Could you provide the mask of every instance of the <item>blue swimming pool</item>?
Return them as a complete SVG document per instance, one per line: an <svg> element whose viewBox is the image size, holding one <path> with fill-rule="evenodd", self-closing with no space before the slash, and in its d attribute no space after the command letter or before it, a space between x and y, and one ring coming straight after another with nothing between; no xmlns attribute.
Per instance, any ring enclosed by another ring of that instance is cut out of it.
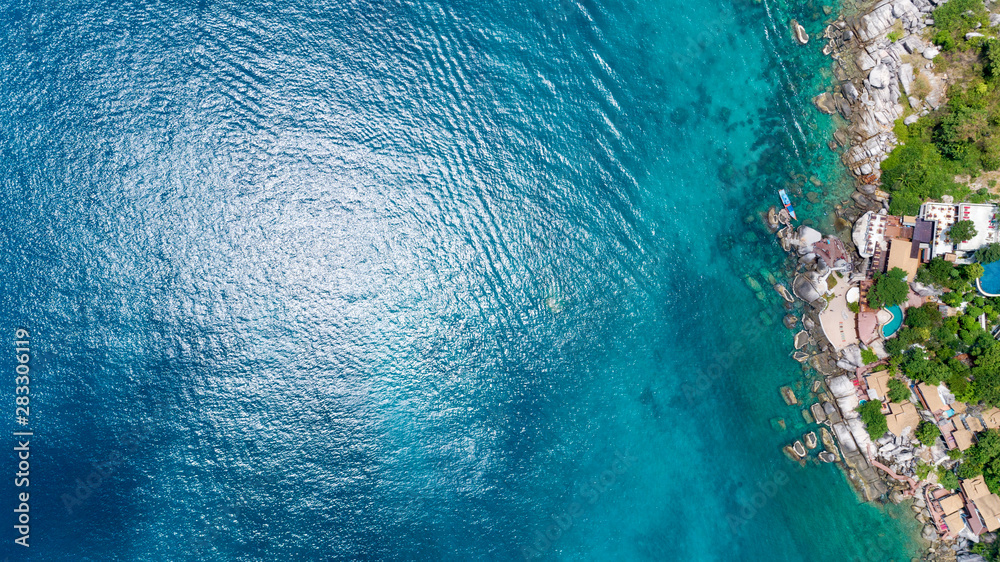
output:
<svg viewBox="0 0 1000 562"><path fill-rule="evenodd" d="M986 264L982 264L984 268L984 274L979 281L979 286L982 292L990 296L1000 295L1000 261Z"/></svg>
<svg viewBox="0 0 1000 562"><path fill-rule="evenodd" d="M884 337L888 337L894 334L898 330L902 323L903 319L903 313L901 308L897 304L886 308L892 315L892 319L882 327L882 333Z"/></svg>

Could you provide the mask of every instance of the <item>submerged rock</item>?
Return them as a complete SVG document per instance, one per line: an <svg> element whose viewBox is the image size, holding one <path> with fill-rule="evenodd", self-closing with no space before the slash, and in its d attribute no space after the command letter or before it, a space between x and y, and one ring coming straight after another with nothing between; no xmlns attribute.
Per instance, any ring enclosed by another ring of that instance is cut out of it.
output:
<svg viewBox="0 0 1000 562"><path fill-rule="evenodd" d="M789 314L784 317L783 322L784 326L789 329L794 329L798 322L798 318L791 314Z"/></svg>
<svg viewBox="0 0 1000 562"><path fill-rule="evenodd" d="M788 386L783 386L780 390L783 398L787 405L795 405L799 403L795 395L793 390Z"/></svg>

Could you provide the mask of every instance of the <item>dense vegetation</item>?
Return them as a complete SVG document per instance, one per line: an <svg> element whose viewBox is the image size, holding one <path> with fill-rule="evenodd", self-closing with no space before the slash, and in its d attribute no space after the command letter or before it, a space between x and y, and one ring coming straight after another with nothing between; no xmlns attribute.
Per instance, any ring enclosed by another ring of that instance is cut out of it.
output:
<svg viewBox="0 0 1000 562"><path fill-rule="evenodd" d="M941 465L938 469L938 480L940 485L947 489L954 490L959 487L959 478L953 471L946 469Z"/></svg>
<svg viewBox="0 0 1000 562"><path fill-rule="evenodd" d="M980 25L982 27L989 27L989 13L984 4L981 0L952 0L935 9L933 14L935 33L932 41L944 50L951 50L966 44L964 37L966 32Z"/></svg>
<svg viewBox="0 0 1000 562"><path fill-rule="evenodd" d="M957 475L961 478L972 478L981 474L990 490L995 493L1000 490L1000 433L996 430L989 430L979 435L976 444L965 452L963 462L958 466Z"/></svg>
<svg viewBox="0 0 1000 562"><path fill-rule="evenodd" d="M976 250L975 257L976 261L982 264L992 263L1000 260L1000 243L990 243Z"/></svg>
<svg viewBox="0 0 1000 562"><path fill-rule="evenodd" d="M970 69L972 76L950 88L946 105L909 126L898 123L894 130L901 143L882 164L882 186L891 193L890 210L893 214L915 214L926 199L939 199L946 194L972 202L982 202L991 198L987 189L971 192L968 186L954 182L955 175L968 174L974 177L984 172L1000 169L1000 44L1000 40L988 37L965 40L965 34L981 25L979 32L990 33L988 12L981 0L952 0L934 10L933 17L935 22L933 40L943 51L942 59L934 59L941 66L946 66L951 50L975 54L981 62Z"/></svg>
<svg viewBox="0 0 1000 562"><path fill-rule="evenodd" d="M888 431L887 421L885 416L881 411L882 402L878 400L870 400L860 405L857 409L861 416L862 421L865 423L867 431L873 440L878 439Z"/></svg>
<svg viewBox="0 0 1000 562"><path fill-rule="evenodd" d="M870 349L866 348L866 349L861 350L861 356L862 360L866 365L874 363L878 361L878 358L875 352Z"/></svg>
<svg viewBox="0 0 1000 562"><path fill-rule="evenodd" d="M890 402L897 403L903 402L909 399L910 395L910 391L907 385L898 379L890 379L888 382L888 398Z"/></svg>
<svg viewBox="0 0 1000 562"><path fill-rule="evenodd" d="M908 285L905 280L906 272L899 268L895 268L884 274L876 273L874 284L868 293L868 298L869 304L873 309L877 309L900 304L906 300L908 293Z"/></svg>
<svg viewBox="0 0 1000 562"><path fill-rule="evenodd" d="M942 301L957 309L957 314L945 317L934 302L907 309L903 326L894 337L885 341L885 350L890 355L888 362L894 372L901 373L912 380L934 385L945 383L958 400L977 404L981 399L991 405L1000 405L1000 345L980 323L979 317L985 315L989 326L995 325L1000 317L1000 298L983 298L975 292L970 283L974 274L981 274L981 265L956 266L944 260L935 259L919 269L917 277L921 282L949 289L942 297ZM956 357L966 353L962 361Z"/></svg>
<svg viewBox="0 0 1000 562"><path fill-rule="evenodd" d="M935 439L941 435L940 429L934 424L926 421L922 421L915 431L915 438L921 443L928 446L932 445Z"/></svg>

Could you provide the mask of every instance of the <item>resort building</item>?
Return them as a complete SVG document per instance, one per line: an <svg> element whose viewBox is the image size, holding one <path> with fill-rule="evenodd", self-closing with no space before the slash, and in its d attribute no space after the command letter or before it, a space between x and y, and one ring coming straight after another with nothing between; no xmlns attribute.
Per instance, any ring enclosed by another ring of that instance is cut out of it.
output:
<svg viewBox="0 0 1000 562"><path fill-rule="evenodd" d="M948 416L944 413L951 409L944 403L938 390L939 387L929 385L925 383L919 383L916 387L918 396L925 409L931 412L937 420Z"/></svg>
<svg viewBox="0 0 1000 562"><path fill-rule="evenodd" d="M984 532L993 532L1000 528L1000 497L990 492L982 475L961 481L961 490L969 516L968 520L970 529L977 534Z"/></svg>
<svg viewBox="0 0 1000 562"><path fill-rule="evenodd" d="M949 261L956 261L967 258L967 254L972 252L984 245L998 240L997 206L991 204L949 203L928 202L922 205L918 219L933 223L933 236L930 245L930 258L941 257ZM950 229L957 221L972 221L977 234L971 240L955 243L947 236Z"/></svg>
<svg viewBox="0 0 1000 562"><path fill-rule="evenodd" d="M885 272L897 267L906 272L908 280L913 280L920 264L929 261L933 236L933 224L915 216L898 216L888 215L883 212L877 214L870 212L862 216L855 225L852 237L862 256L870 259L867 273L870 280L875 273Z"/></svg>
<svg viewBox="0 0 1000 562"><path fill-rule="evenodd" d="M971 433L975 434L980 432L984 430L984 427L981 421L977 417L970 415L966 415L963 421L966 425Z"/></svg>
<svg viewBox="0 0 1000 562"><path fill-rule="evenodd" d="M888 389L888 381L892 378L889 370L869 374L865 377L868 389L868 398L872 400L880 400L887 403Z"/></svg>
<svg viewBox="0 0 1000 562"><path fill-rule="evenodd" d="M987 429L1000 429L1000 409L994 407L982 413L982 420Z"/></svg>
<svg viewBox="0 0 1000 562"><path fill-rule="evenodd" d="M974 443L974 432L968 429L963 425L962 421L956 416L938 423L938 425L948 449L956 449L964 451L970 448Z"/></svg>
<svg viewBox="0 0 1000 562"><path fill-rule="evenodd" d="M854 234L854 242L858 249L860 255L864 258L869 258L873 257L876 251L883 249L883 245L885 240L885 232L888 220L888 216L883 212L877 214L869 211L859 218L855 225Z"/></svg>
<svg viewBox="0 0 1000 562"><path fill-rule="evenodd" d="M919 256L919 249L916 255L912 252L913 245L911 240L900 238L893 238L889 243L888 259L885 268L886 273L894 268L898 268L906 272L906 278L909 282L915 280L917 271L921 263Z"/></svg>
<svg viewBox="0 0 1000 562"><path fill-rule="evenodd" d="M970 448L974 444L973 437L973 432L967 429L959 428L954 431L953 435L956 446L960 451L964 451Z"/></svg>
<svg viewBox="0 0 1000 562"><path fill-rule="evenodd" d="M889 431L900 438L908 429L912 434L921 420L920 416L914 404L908 400L901 403L890 403L889 408L890 412L886 416L886 420Z"/></svg>
<svg viewBox="0 0 1000 562"><path fill-rule="evenodd" d="M830 268L837 271L850 271L852 264L845 247L843 243L839 238L833 237L827 237L813 245L813 250L819 259L822 259L825 264Z"/></svg>

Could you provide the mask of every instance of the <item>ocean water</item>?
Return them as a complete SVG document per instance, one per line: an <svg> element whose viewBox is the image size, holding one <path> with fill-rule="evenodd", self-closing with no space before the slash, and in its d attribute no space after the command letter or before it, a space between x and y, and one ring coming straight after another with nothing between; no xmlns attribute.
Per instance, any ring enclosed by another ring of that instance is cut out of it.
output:
<svg viewBox="0 0 1000 562"><path fill-rule="evenodd" d="M0 9L1 292L0 328L7 338L5 400L10 431L30 429L30 548L16 546L13 437L3 458L0 509L5 514L3 556L18 560L906 560L920 553L908 508L862 505L835 466L791 463L779 449L812 428L777 393L787 383L806 401L810 375L790 358L792 332L781 326L782 302L765 278L785 275L785 257L759 221L781 186L790 189L802 219L830 228L832 207L851 189L827 143L835 121L814 111L808 100L826 87L829 61L820 54L824 15L819 3L737 0L611 0L572 2L154 2L5 2ZM15 329L30 332L30 416L23 427L14 422ZM794 16L815 36L807 47L794 45L786 24Z"/></svg>

